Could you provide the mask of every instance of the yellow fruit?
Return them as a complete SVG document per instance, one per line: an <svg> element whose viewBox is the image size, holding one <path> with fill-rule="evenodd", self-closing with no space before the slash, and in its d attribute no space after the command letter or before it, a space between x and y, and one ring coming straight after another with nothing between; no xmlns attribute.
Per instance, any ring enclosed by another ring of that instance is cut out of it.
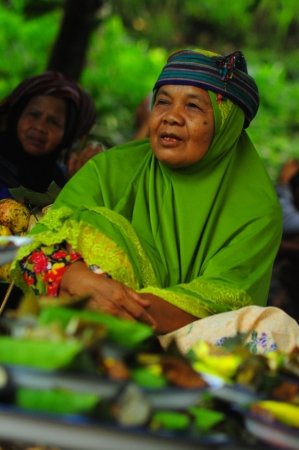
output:
<svg viewBox="0 0 299 450"><path fill-rule="evenodd" d="M229 378L235 375L237 369L242 362L242 358L238 355L230 354L223 348L213 346L203 341L197 341L192 347L192 351L197 359L193 365L194 369L199 372L206 372L217 375L221 377Z"/></svg>
<svg viewBox="0 0 299 450"><path fill-rule="evenodd" d="M2 199L0 202L0 224L9 228L14 235L26 232L28 228L30 213L29 209L22 203L13 199Z"/></svg>
<svg viewBox="0 0 299 450"><path fill-rule="evenodd" d="M9 274L11 263L7 263L7 264L0 266L0 280L10 281L12 280ZM12 233L8 227L4 225L0 225L0 236L8 236L12 235Z"/></svg>
<svg viewBox="0 0 299 450"><path fill-rule="evenodd" d="M257 402L251 405L251 410L255 411L259 411L263 410L268 412L272 414L276 419L290 426L299 427L299 406L288 403L269 400Z"/></svg>
<svg viewBox="0 0 299 450"><path fill-rule="evenodd" d="M3 280L11 282L12 280L12 279L9 273L10 272L11 264L12 263L7 263L7 264L0 266L0 280Z"/></svg>
<svg viewBox="0 0 299 450"><path fill-rule="evenodd" d="M8 236L12 235L12 232L11 231L7 226L3 225L0 224L0 236Z"/></svg>

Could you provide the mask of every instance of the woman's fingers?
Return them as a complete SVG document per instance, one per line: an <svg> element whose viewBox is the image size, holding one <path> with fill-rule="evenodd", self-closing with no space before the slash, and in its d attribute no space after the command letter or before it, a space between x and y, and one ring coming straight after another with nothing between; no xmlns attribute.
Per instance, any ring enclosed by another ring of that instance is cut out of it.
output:
<svg viewBox="0 0 299 450"><path fill-rule="evenodd" d="M137 304L135 306L128 304L121 306L118 304L112 302L108 302L102 299L99 301L96 297L88 302L88 308L95 311L100 311L114 316L120 318L128 320L141 322L150 326L155 329L156 327L156 323L152 317L146 312L146 310Z"/></svg>
<svg viewBox="0 0 299 450"><path fill-rule="evenodd" d="M150 301L144 298L139 294L132 289L128 288L127 286L123 286L125 290L127 293L127 295L137 302L140 305L146 308L150 306Z"/></svg>
<svg viewBox="0 0 299 450"><path fill-rule="evenodd" d="M89 301L87 305L89 310L98 311L120 318L129 320L133 321L137 321L137 319L126 311L125 309L119 308L115 308L115 305L112 303L104 300L98 301L98 299L94 298Z"/></svg>
<svg viewBox="0 0 299 450"><path fill-rule="evenodd" d="M136 292L117 281L106 277L100 274L96 274L89 270L82 261L77 261L70 266L63 275L60 286L60 291L59 295L63 296L72 295L80 296L85 295L91 295L91 300L88 307L100 310L118 317L127 319L140 321L149 325L155 327L156 323L150 314L146 310L150 305L149 301L140 297Z"/></svg>
<svg viewBox="0 0 299 450"><path fill-rule="evenodd" d="M141 298L141 296L117 281L106 278L99 274L100 279L98 284L99 286L99 290L93 298L98 305L98 309L108 312L113 315L122 318L139 321L147 324L155 328L156 323L150 314L146 310L145 308L150 306L150 301Z"/></svg>
<svg viewBox="0 0 299 450"><path fill-rule="evenodd" d="M77 159L77 155L74 153L72 153L68 161L67 166L68 178L71 178L74 174L76 170L75 171L75 166Z"/></svg>
<svg viewBox="0 0 299 450"><path fill-rule="evenodd" d="M87 146L79 153L77 163L77 170L83 166L86 162L97 154L103 151L102 146L99 144L92 144L92 143Z"/></svg>
<svg viewBox="0 0 299 450"><path fill-rule="evenodd" d="M68 163L68 177L71 178L86 162L97 154L102 152L103 151L103 147L99 144L90 143L90 144L85 147L79 154L73 153L70 157Z"/></svg>

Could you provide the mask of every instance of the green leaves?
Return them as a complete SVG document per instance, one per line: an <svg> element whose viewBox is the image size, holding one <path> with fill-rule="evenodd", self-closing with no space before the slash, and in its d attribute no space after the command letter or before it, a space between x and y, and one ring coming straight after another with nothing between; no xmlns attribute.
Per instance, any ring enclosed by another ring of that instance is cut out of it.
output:
<svg viewBox="0 0 299 450"><path fill-rule="evenodd" d="M28 20L20 13L21 8L15 8L7 9L1 3L0 8L0 51L1 55L0 66L0 99L9 94L24 78L38 73L44 71L46 66L51 43L52 43L58 30L60 14L55 11L40 17Z"/></svg>
<svg viewBox="0 0 299 450"><path fill-rule="evenodd" d="M86 59L86 65L80 81L95 101L98 119L92 133L92 138L101 142L108 148L132 139L136 133L135 111L142 99L149 94L169 54L179 48L205 48L219 52L226 53L240 47L246 56L249 72L256 80L260 91L260 108L248 131L273 181L277 176L281 166L289 157L299 157L299 92L298 45L299 11L295 0L273 0L232 2L219 9L219 0L168 0L163 2L156 0L149 2L142 0L116 0L105 4L99 15L99 27L93 34ZM0 3L0 100L26 77L46 70L48 59L62 20L64 0L46 0L39 2L32 0L13 0Z"/></svg>

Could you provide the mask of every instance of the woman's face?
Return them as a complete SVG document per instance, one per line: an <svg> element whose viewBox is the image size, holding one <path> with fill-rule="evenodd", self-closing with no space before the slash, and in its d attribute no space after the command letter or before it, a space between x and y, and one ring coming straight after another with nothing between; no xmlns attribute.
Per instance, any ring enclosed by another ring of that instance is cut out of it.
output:
<svg viewBox="0 0 299 450"><path fill-rule="evenodd" d="M44 96L43 95L33 97L29 100L20 117L17 127L17 136L24 150L28 153L34 156L39 156L47 154L53 151L60 143L64 135L67 112L67 106L65 100L52 96Z"/></svg>
<svg viewBox="0 0 299 450"><path fill-rule="evenodd" d="M177 168L186 167L193 164L202 159L207 152L213 138L214 130L214 117L213 110L209 95L207 91L194 86L178 85L164 85L158 90L149 121L151 148L157 159L165 165L172 168Z"/></svg>

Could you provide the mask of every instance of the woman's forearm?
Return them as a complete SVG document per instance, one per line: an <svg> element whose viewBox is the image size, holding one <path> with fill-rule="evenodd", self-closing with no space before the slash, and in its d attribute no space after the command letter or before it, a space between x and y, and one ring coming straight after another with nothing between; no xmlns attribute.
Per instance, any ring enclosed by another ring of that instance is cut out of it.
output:
<svg viewBox="0 0 299 450"><path fill-rule="evenodd" d="M182 310L175 306L167 302L163 299L150 293L141 294L142 298L149 300L150 305L147 309L148 313L153 317L157 324L156 330L155 330L157 334L165 334L176 330L198 319L198 317L194 316L187 312Z"/></svg>
<svg viewBox="0 0 299 450"><path fill-rule="evenodd" d="M182 327L198 319L198 318L190 314L167 302L161 298L152 294L144 293L146 294L135 294L147 301L147 305L143 305L146 309L146 313L154 319L156 325L154 330L158 334L165 334ZM94 284L90 282L90 276L94 276L85 265L83 262L79 261L72 265L72 267L67 270L62 279L60 290L60 295L64 296L87 293L88 289ZM116 315L112 308L109 313ZM80 280L79 283L73 281L75 280ZM137 302L137 297L133 300Z"/></svg>

